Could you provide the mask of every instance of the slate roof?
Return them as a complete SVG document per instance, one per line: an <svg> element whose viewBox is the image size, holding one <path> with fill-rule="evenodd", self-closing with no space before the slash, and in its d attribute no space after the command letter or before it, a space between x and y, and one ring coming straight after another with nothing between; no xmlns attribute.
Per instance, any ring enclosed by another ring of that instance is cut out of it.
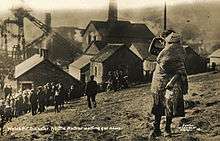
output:
<svg viewBox="0 0 220 141"><path fill-rule="evenodd" d="M80 57L75 61L71 64L69 65L78 69L84 68L83 67L90 63L90 59L94 57L91 55L83 55Z"/></svg>
<svg viewBox="0 0 220 141"><path fill-rule="evenodd" d="M156 61L156 56L153 55L149 53L149 47L150 45L146 43L132 43L132 44L129 48L131 51L143 60Z"/></svg>
<svg viewBox="0 0 220 141"><path fill-rule="evenodd" d="M201 58L201 57L196 51L195 52L193 48L187 45L184 45L183 47L185 50L187 56L187 58L190 54Z"/></svg>
<svg viewBox="0 0 220 141"><path fill-rule="evenodd" d="M215 51L210 55L209 54L209 58L220 58L220 49L219 49Z"/></svg>
<svg viewBox="0 0 220 141"><path fill-rule="evenodd" d="M111 56L122 47L126 47L125 46L124 44L110 44L108 45L95 56L91 59L91 61L98 62L103 62Z"/></svg>
<svg viewBox="0 0 220 141"><path fill-rule="evenodd" d="M107 43L102 41L95 41L95 43L94 43L99 50L101 50L105 47Z"/></svg>
<svg viewBox="0 0 220 141"><path fill-rule="evenodd" d="M14 78L16 79L21 76L27 72L31 70L43 62L46 61L52 65L54 69L55 68L57 70L59 70L63 72L64 74L68 75L73 78L73 79L79 81L73 77L68 73L66 72L62 69L56 65L51 62L50 60L46 59L45 59L38 54L36 54L34 55L21 63L16 66L15 65L15 69Z"/></svg>
<svg viewBox="0 0 220 141"><path fill-rule="evenodd" d="M132 38L153 39L154 35L145 24L140 24L132 23L128 21L118 21L112 24L107 21L91 21L88 25L85 31L86 31L90 24L93 24L98 31L102 36L115 37Z"/></svg>
<svg viewBox="0 0 220 141"><path fill-rule="evenodd" d="M88 54L88 55L90 54L94 54L95 53L91 53L89 52L91 47L93 46L91 45L95 45L99 51L103 49L106 45L108 43L101 41L93 41L87 48L84 53L84 54Z"/></svg>
<svg viewBox="0 0 220 141"><path fill-rule="evenodd" d="M16 66L15 65L15 70L14 77L17 78L23 74L39 64L44 61L44 59L42 56L41 58L39 54L36 54L34 55L28 59L21 63Z"/></svg>
<svg viewBox="0 0 220 141"><path fill-rule="evenodd" d="M145 24L140 24L134 23L130 29L129 36L141 38L144 38L153 39L155 36Z"/></svg>

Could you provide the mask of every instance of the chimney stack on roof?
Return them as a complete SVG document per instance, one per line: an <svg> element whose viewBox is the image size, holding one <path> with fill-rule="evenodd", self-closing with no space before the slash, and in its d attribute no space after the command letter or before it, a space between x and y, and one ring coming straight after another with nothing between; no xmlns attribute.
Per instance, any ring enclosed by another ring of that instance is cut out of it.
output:
<svg viewBox="0 0 220 141"><path fill-rule="evenodd" d="M49 32L51 29L51 13L45 13L45 24L47 27Z"/></svg>
<svg viewBox="0 0 220 141"><path fill-rule="evenodd" d="M118 14L117 4L117 0L109 0L109 6L108 17L108 21L111 22L117 22Z"/></svg>
<svg viewBox="0 0 220 141"><path fill-rule="evenodd" d="M50 33L49 36L48 34L42 42L40 50L40 56L44 58L44 59L48 59L49 57L49 50L52 45L53 39L52 35Z"/></svg>

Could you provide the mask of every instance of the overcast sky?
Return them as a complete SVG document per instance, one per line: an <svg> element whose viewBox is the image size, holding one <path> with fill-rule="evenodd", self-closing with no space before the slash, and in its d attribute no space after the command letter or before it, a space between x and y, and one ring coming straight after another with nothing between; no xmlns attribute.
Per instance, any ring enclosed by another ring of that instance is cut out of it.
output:
<svg viewBox="0 0 220 141"><path fill-rule="evenodd" d="M98 9L100 8L107 9L109 0L1 0L0 9L2 11L6 11L9 9L17 7L24 6L29 8L33 10L52 10L71 9ZM148 7L163 6L163 4L164 0L118 0L118 5L119 9L129 8L135 8ZM168 5L173 5L185 3L203 2L218 1L220 0L166 0Z"/></svg>

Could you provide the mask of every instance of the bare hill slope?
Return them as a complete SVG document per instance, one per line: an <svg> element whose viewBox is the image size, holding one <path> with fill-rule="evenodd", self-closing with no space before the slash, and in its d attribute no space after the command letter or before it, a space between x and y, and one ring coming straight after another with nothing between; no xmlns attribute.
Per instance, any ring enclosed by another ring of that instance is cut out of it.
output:
<svg viewBox="0 0 220 141"><path fill-rule="evenodd" d="M147 140L147 137L152 126L153 119L150 114L150 107L152 103L152 99L149 92L150 84L144 85L114 93L112 92L98 94L97 99L98 105L97 109L89 110L87 107L86 99L84 97L79 101L72 102L66 105L64 110L57 114L55 114L51 106L46 113L39 114L35 116L28 114L25 115L13 120L11 123L7 123L5 127L4 137L0 138L3 140L46 140L50 141L55 140L114 140L132 140L136 141L143 140ZM173 137L165 139L162 137L157 140L189 141L200 140L208 141L206 140L220 140L219 108L220 90L220 73L207 73L209 74L196 75L190 77L190 93L184 98L188 101L186 109L187 114L185 118L180 118L173 120ZM49 130L43 131L33 131L29 130L17 131L8 131L8 129L14 127L44 127ZM53 127L51 132L48 127ZM99 127L108 127L106 128L97 128Z"/></svg>

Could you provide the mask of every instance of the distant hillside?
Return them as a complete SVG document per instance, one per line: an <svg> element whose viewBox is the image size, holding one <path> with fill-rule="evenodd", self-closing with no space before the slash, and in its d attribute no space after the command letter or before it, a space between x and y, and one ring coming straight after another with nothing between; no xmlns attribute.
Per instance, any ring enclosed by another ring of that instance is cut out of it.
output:
<svg viewBox="0 0 220 141"><path fill-rule="evenodd" d="M201 54L211 53L217 48L213 47L220 43L219 39L220 37L220 14L219 16L220 8L220 2L214 2L210 1L202 3L197 2L192 4L186 4L170 6L167 7L167 13L168 23L167 21L168 28L172 28L176 30L182 34L185 41L191 44L201 44L198 50L202 51ZM119 20L127 20L135 22L145 23L156 35L161 32L163 24L163 11L162 7L157 7L153 8L131 9L123 10L119 10ZM54 25L73 25L78 27L85 28L90 20L107 20L107 9L105 10L92 10L88 11L84 10L60 11L56 11L51 15L54 15L53 22Z"/></svg>
<svg viewBox="0 0 220 141"><path fill-rule="evenodd" d="M168 28L172 28L181 33L185 41L191 44L201 44L198 50L203 50L199 53L211 53L220 42L220 14L219 16L220 8L220 3L210 3L212 2L203 4L201 3L190 4L171 6L167 6L167 24ZM128 14L127 10L122 13L123 17L129 16L132 21L136 19L136 20L145 22L147 26L149 26L152 31L156 34L160 33L163 28L163 12L162 8L155 9L155 8L148 8L144 9L140 9L137 11L132 11Z"/></svg>
<svg viewBox="0 0 220 141"><path fill-rule="evenodd" d="M201 3L197 1L193 3L188 3L180 5L176 5L168 6L167 9L168 22L167 24L169 28L173 28L182 33L183 37L187 42L192 43L201 44L199 51L200 50L207 53L211 53L219 43L220 33L220 2L214 1L216 2L206 0ZM52 26L55 27L65 26L72 27L78 27L83 29L86 27L90 20L107 20L107 9L101 9L91 10L79 9L77 10L66 10L52 11ZM119 20L128 20L134 22L139 22L144 23L156 34L160 33L162 29L163 17L163 12L162 7L151 7L153 8L131 9L127 9L123 10L119 9ZM28 20L25 25L26 25L26 30L25 35L28 41L30 40L38 35L41 32L32 25ZM44 22L44 13L37 11L32 11L32 14ZM61 29L64 31L65 29Z"/></svg>

